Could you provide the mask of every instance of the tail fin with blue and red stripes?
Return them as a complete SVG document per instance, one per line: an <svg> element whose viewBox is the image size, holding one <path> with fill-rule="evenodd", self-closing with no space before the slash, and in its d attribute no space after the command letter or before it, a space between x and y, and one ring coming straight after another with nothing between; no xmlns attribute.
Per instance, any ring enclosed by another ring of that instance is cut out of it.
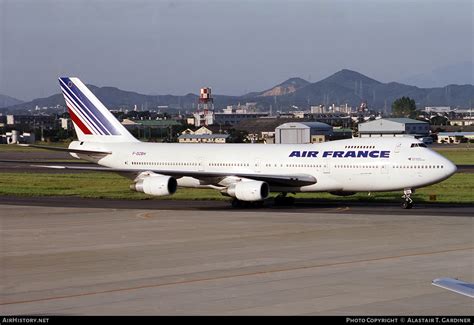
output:
<svg viewBox="0 0 474 325"><path fill-rule="evenodd" d="M72 119L75 129L79 141L98 142L139 142L128 131L98 99L78 78L68 77L60 77L59 81L71 119Z"/></svg>

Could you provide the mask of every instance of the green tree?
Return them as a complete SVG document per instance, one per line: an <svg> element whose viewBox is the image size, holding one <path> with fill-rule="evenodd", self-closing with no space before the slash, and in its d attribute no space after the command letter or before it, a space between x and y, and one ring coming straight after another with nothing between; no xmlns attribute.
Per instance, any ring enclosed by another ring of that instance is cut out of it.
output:
<svg viewBox="0 0 474 325"><path fill-rule="evenodd" d="M392 107L392 115L395 117L407 117L412 118L416 117L416 105L414 100L408 97L404 97L397 99L393 102Z"/></svg>
<svg viewBox="0 0 474 325"><path fill-rule="evenodd" d="M236 130L232 128L228 131L229 137L227 140L228 143L242 143L246 142L246 138L248 134L248 132L240 130Z"/></svg>

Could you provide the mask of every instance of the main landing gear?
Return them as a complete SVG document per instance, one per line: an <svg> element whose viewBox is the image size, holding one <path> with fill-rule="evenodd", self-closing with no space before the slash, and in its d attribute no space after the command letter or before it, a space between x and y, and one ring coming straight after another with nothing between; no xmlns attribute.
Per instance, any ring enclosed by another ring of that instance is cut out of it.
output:
<svg viewBox="0 0 474 325"><path fill-rule="evenodd" d="M413 193L411 189L406 189L404 190L404 194L402 197L403 200L401 206L405 209L411 209L413 206L413 201L411 198L411 194Z"/></svg>
<svg viewBox="0 0 474 325"><path fill-rule="evenodd" d="M288 196L286 192L282 192L275 197L274 201L274 205L277 206L290 206L294 204L296 198Z"/></svg>

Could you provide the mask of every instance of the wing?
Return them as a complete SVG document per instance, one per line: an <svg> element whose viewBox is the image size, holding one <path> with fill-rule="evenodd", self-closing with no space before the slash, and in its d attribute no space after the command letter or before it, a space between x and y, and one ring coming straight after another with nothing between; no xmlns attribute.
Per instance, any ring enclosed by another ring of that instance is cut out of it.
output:
<svg viewBox="0 0 474 325"><path fill-rule="evenodd" d="M439 287L473 298L474 298L474 283L472 283L466 282L451 278L439 278L432 281L432 284Z"/></svg>
<svg viewBox="0 0 474 325"><path fill-rule="evenodd" d="M222 178L233 176L258 180L267 182L269 185L278 186L286 186L295 187L315 184L317 181L315 177L311 175L305 174L282 175L274 174L246 173L232 173L210 172L184 171L153 169L147 169L139 170L135 169L119 168L77 166L37 165L37 167L60 169L109 172L124 173L137 173L148 171L160 174L172 176L177 178L187 176L199 179Z"/></svg>

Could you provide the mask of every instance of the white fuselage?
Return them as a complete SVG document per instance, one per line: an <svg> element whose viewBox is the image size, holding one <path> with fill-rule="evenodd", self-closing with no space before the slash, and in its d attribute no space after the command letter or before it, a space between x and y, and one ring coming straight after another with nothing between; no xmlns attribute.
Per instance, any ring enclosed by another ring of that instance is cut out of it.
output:
<svg viewBox="0 0 474 325"><path fill-rule="evenodd" d="M135 169L139 171L154 170L208 172L218 172L230 175L236 173L282 175L295 175L302 174L314 176L318 180L315 184L298 187L271 187L271 191L314 192L337 192L386 191L418 188L439 182L451 176L456 170L456 166L444 157L423 146L420 141L410 137L396 137L392 138L357 138L314 144L201 144L133 143L85 143L81 145L77 142L72 143L70 148L80 148L94 150L110 150L112 154L93 161L105 167ZM185 187L206 187L217 188L224 187L233 180L231 175L214 183L191 177L177 178L178 185Z"/></svg>

